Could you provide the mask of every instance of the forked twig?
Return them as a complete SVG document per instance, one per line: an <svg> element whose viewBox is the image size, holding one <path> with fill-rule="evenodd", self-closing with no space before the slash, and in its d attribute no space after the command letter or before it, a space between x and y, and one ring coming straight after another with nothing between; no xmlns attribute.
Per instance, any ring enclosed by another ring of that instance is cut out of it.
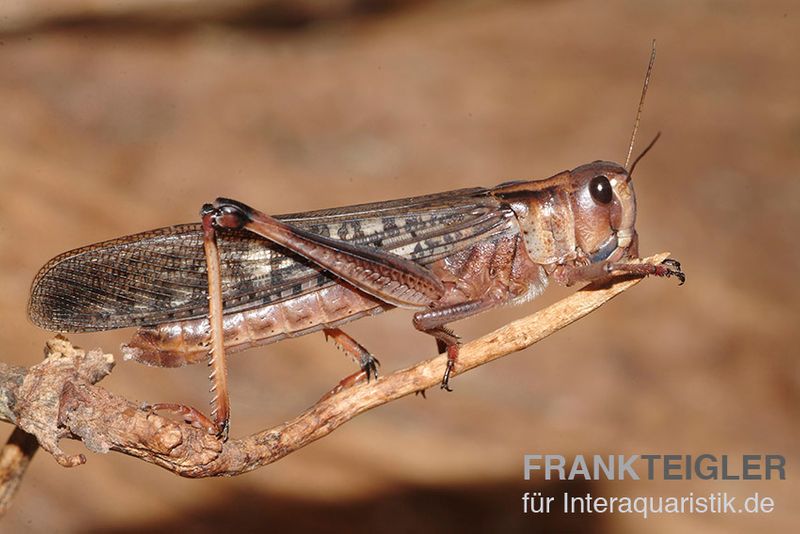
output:
<svg viewBox="0 0 800 534"><path fill-rule="evenodd" d="M223 441L198 428L164 418L141 406L93 384L112 370L109 355L75 349L63 337L48 341L49 356L44 362L28 369L0 365L0 420L12 422L38 438L41 446L67 467L85 462L83 455L69 456L58 450L58 440L64 437L81 440L92 452L116 451L139 458L185 477L233 476L276 461L326 435L361 413L404 396L439 385L447 360L446 355L441 355L366 383L327 395L300 415L277 426L243 438ZM548 307L462 346L453 375L457 375L504 356L528 347L586 315L617 295L637 284L642 279L621 279L602 287L589 286ZM668 254L661 254L641 261L660 263Z"/></svg>

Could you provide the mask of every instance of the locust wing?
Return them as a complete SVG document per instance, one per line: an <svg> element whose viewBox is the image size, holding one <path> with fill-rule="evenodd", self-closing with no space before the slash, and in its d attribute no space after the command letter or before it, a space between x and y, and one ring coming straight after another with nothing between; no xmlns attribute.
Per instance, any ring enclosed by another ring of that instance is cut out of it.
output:
<svg viewBox="0 0 800 534"><path fill-rule="evenodd" d="M137 326L146 326L202 317L208 314L206 266L203 248L203 234L200 224L184 224L141 233L88 246L59 255L44 266L33 281L28 315L35 324L50 331L83 332ZM278 216L281 221L314 233L360 246L379 248L425 265L465 249L484 239L513 231L514 222L511 211L480 187L400 200ZM218 237L223 285L223 300L226 313L237 312L296 297L337 282L335 276L303 258L267 240L244 231L221 230Z"/></svg>

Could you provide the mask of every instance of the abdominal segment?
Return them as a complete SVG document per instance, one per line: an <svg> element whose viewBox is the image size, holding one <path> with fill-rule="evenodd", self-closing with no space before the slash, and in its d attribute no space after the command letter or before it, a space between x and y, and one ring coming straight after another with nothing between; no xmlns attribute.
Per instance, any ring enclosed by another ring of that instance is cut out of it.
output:
<svg viewBox="0 0 800 534"><path fill-rule="evenodd" d="M292 337L297 337L326 328L333 328L365 316L381 313L393 307L346 284L340 282L307 294L276 303L224 316L224 343L226 351L234 352ZM205 318L140 328L129 343L122 346L123 358L158 367L178 367L207 359L209 347L209 320Z"/></svg>

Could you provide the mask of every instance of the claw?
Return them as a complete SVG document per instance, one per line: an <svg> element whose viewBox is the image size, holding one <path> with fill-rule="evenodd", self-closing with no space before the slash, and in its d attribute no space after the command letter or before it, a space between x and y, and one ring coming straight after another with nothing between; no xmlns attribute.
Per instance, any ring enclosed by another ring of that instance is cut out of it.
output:
<svg viewBox="0 0 800 534"><path fill-rule="evenodd" d="M684 284L686 279L685 273L681 269L681 264L676 260L668 258L661 262L661 265L665 267L664 271L661 273L657 273L661 276L665 276L667 277L674 276L680 281L679 286Z"/></svg>
<svg viewBox="0 0 800 534"><path fill-rule="evenodd" d="M663 259L662 264L663 264L671 266L680 271L681 267L681 266L680 262L676 260L671 258L668 258L664 260Z"/></svg>
<svg viewBox="0 0 800 534"><path fill-rule="evenodd" d="M223 441L227 441L229 436L229 420L225 420L222 424L217 430L216 437Z"/></svg>
<svg viewBox="0 0 800 534"><path fill-rule="evenodd" d="M371 378L378 379L378 368L380 365L380 361L375 357L368 353L367 353L361 357L360 366L362 371L366 374L367 382L369 382Z"/></svg>
<svg viewBox="0 0 800 534"><path fill-rule="evenodd" d="M449 392L453 391L449 386L449 381L451 373L454 367L454 360L448 359L446 367L441 383L440 388Z"/></svg>

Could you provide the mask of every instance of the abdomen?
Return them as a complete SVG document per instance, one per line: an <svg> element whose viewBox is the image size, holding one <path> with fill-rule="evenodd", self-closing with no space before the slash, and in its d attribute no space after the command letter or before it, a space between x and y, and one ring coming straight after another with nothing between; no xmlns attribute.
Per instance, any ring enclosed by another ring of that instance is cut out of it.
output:
<svg viewBox="0 0 800 534"><path fill-rule="evenodd" d="M325 328L333 328L366 316L378 314L393 307L344 284L335 284L307 294L272 304L224 316L224 344L227 351L233 352L315 332ZM163 367L177 367L204 360L208 357L209 339L209 321L205 318L140 328L128 345L123 346L123 354L126 359L132 359L148 365Z"/></svg>

